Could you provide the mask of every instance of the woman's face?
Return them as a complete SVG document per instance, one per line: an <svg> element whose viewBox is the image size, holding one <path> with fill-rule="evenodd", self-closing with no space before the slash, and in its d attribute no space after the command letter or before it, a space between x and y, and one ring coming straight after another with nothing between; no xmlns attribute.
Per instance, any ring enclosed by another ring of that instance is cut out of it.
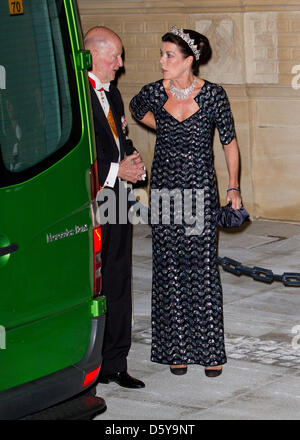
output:
<svg viewBox="0 0 300 440"><path fill-rule="evenodd" d="M160 62L164 79L174 80L179 79L186 75L190 73L193 59L192 55L186 58L185 58L176 44L169 42L163 42L162 45Z"/></svg>

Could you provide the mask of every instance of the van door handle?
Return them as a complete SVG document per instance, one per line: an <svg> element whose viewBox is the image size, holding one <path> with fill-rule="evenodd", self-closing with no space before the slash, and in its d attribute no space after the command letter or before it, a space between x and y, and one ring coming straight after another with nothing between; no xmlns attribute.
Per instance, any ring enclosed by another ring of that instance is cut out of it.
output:
<svg viewBox="0 0 300 440"><path fill-rule="evenodd" d="M19 246L16 244L12 244L10 245L5 247L1 247L0 250L0 257L10 254L11 254L15 252L19 249Z"/></svg>

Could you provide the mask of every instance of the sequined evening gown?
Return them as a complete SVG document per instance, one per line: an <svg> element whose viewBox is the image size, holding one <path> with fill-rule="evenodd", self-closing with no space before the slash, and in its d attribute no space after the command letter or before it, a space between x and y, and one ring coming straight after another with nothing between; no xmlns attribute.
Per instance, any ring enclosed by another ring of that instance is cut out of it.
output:
<svg viewBox="0 0 300 440"><path fill-rule="evenodd" d="M198 364L206 366L214 366L226 363L224 339L222 290L217 263L216 225L214 219L214 215L219 205L213 159L212 143L216 125L222 145L229 144L235 136L234 124L226 93L221 86L206 81L195 99L200 109L181 123L164 109L164 105L168 99L162 80L144 86L132 100L130 105L137 119L142 119L149 110L153 113L156 121L157 135L150 184L151 191L165 189L170 190L179 189L183 195L184 190L197 189L204 190L203 206L204 226L202 233L194 235L186 234L186 224L152 224L153 256L152 301L152 338L151 361L165 364Z"/></svg>

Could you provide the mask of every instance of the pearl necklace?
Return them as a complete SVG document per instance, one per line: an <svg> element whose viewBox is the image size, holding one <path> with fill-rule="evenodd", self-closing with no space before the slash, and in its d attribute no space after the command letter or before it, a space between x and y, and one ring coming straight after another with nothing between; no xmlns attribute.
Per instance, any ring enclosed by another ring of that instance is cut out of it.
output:
<svg viewBox="0 0 300 440"><path fill-rule="evenodd" d="M174 98L178 100L183 100L188 98L189 96L193 91L195 87L196 81L196 77L194 77L194 79L192 83L188 88L184 89L179 89L174 86L172 80L170 80L170 84L169 89Z"/></svg>

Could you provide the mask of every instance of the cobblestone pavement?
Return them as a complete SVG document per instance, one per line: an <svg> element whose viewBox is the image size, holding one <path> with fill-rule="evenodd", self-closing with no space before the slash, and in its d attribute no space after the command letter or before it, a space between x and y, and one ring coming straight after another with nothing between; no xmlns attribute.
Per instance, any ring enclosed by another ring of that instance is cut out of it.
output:
<svg viewBox="0 0 300 440"><path fill-rule="evenodd" d="M250 337L238 335L231 335L225 334L226 351L228 359L233 359L246 360L251 362L288 367L299 370L300 368L300 350L298 350L298 343L295 348L292 343L282 342L275 340L268 340L255 337ZM133 341L150 345L151 343L151 328L143 329L136 325L134 334Z"/></svg>
<svg viewBox="0 0 300 440"><path fill-rule="evenodd" d="M150 363L151 324L151 229L146 225L137 225L134 230L133 253L133 294L134 308L132 346L128 360L130 374L145 381L147 387L140 391L123 389L115 384L97 387L98 395L105 398L108 410L96 418L103 420L151 420L170 419L174 420L263 419L300 419L300 287L285 287L281 282L274 281L270 284L256 281L246 276L236 276L220 268L223 289L225 332L225 344L228 361L223 370L223 374L215 379L206 378L202 367L194 365L188 367L188 374L178 377L170 374L168 366ZM279 274L286 272L300 272L300 225L279 222L253 221L247 228L236 233L221 232L219 239L219 254L240 261L243 265L263 267Z"/></svg>

